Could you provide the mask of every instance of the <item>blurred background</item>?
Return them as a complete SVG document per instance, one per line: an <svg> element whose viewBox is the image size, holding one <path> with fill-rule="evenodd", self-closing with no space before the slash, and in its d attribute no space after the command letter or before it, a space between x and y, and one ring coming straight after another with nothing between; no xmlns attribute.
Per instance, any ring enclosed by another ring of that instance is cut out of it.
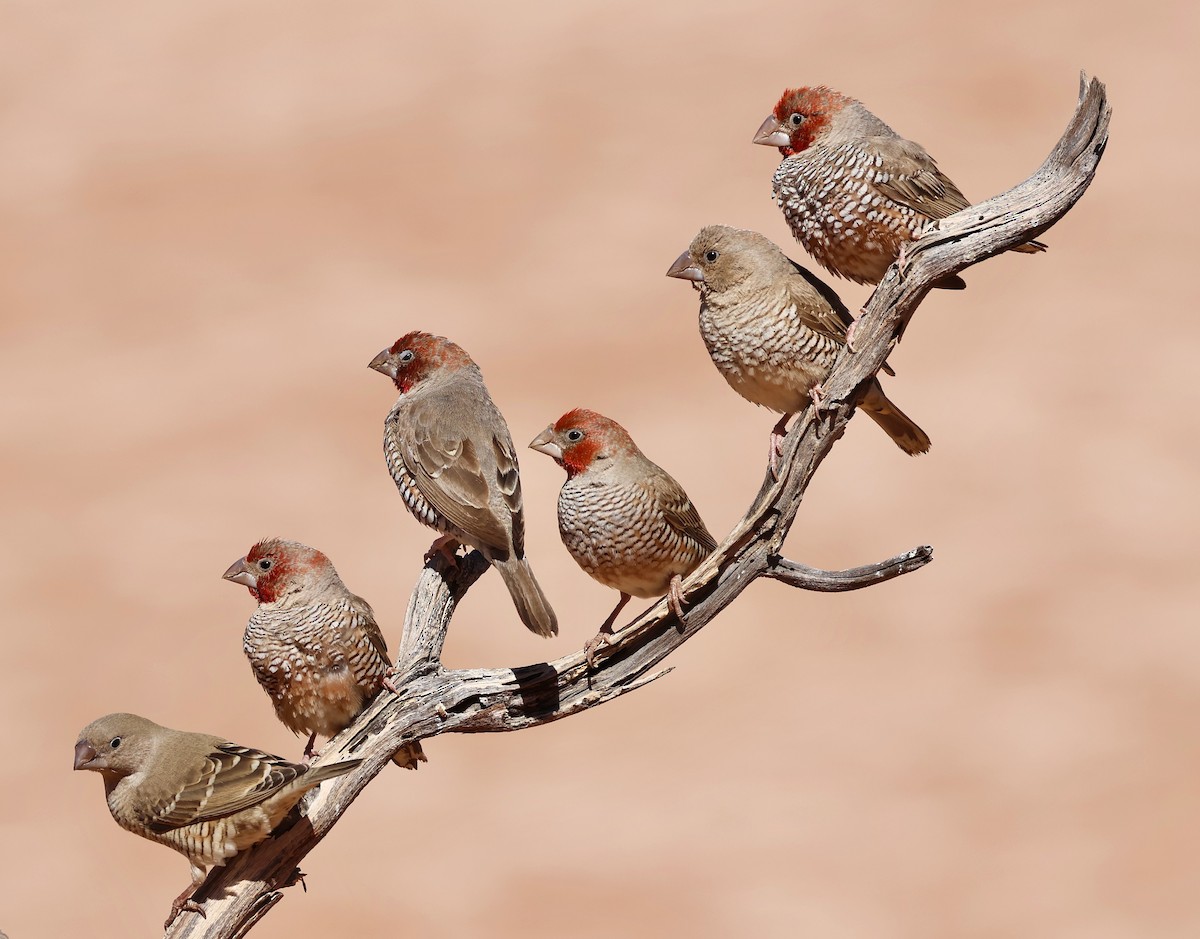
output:
<svg viewBox="0 0 1200 939"><path fill-rule="evenodd" d="M1182 936L1200 931L1196 857L1200 638L1197 634L1197 352L1195 123L1179 114L1196 82L1196 5L1007 3L971 9L935 0L866 9L833 2L488 4L45 2L0 7L0 401L4 443L0 699L10 755L0 763L0 927L13 937L153 935L188 876L184 858L118 830L105 808L100 778L69 772L78 728L117 709L298 757L303 744L277 723L239 648L253 600L219 575L258 538L275 534L319 546L377 611L392 645L430 533L406 513L383 464L379 436L395 391L365 363L400 334L419 327L452 336L474 354L520 445L572 406L609 413L685 486L719 537L744 513L760 483L772 415L735 396L708 361L696 327L697 295L663 273L704 223L757 228L803 260L769 194L778 155L749 141L785 86L829 82L929 149L968 195L979 200L1012 186L1039 166L1072 115L1081 67L1107 82L1115 112L1110 146L1092 191L1046 238L1047 255L999 257L967 272L968 291L929 296L895 355L888 393L933 436L932 453L908 460L866 419L856 419L812 485L787 546L790 557L827 569L866 564L928 542L935 563L903 579L849 595L821 596L762 581L673 658L670 677L593 712L519 735L434 738L420 773L384 772L307 862L308 894L292 891L253 936L400 935L439 937L778 936ZM533 451L522 457L530 558L564 625L556 641L538 640L517 622L499 578L489 573L461 606L445 654L449 666L530 664L582 646L617 598L578 570L559 542L553 513L562 470ZM852 309L869 289L836 281Z"/></svg>

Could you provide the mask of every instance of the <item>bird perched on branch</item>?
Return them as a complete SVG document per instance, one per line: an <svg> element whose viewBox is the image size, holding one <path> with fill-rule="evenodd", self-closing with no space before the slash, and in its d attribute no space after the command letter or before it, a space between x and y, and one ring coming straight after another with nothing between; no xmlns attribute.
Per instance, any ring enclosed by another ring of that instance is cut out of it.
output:
<svg viewBox="0 0 1200 939"><path fill-rule="evenodd" d="M730 385L747 400L783 415L772 431L770 453L771 471L777 474L777 462L789 417L812 402L820 403L821 385L845 343L851 315L830 287L790 259L773 242L756 232L715 225L703 228L667 272L669 276L691 281L700 293L700 331L714 364ZM859 405L906 454L915 455L929 450L929 437L886 397L877 379L872 378Z"/></svg>
<svg viewBox="0 0 1200 939"><path fill-rule="evenodd" d="M191 865L192 883L175 899L164 928L168 928L182 909L204 913L192 896L213 866L222 866L239 852L266 839L307 792L326 780L352 771L362 761L352 760L316 767L293 763L264 752L234 744L218 736L173 730L131 713L114 713L96 720L81 731L75 746L74 769L97 771L103 776L108 807L115 820L126 830L184 853Z"/></svg>
<svg viewBox="0 0 1200 939"><path fill-rule="evenodd" d="M266 539L255 544L245 556L232 564L222 577L247 588L258 604L245 629L242 646L257 679L270 698L278 719L294 733L309 735L303 757L312 759L316 735L331 737L350 725L381 689L390 664L385 641L370 604L347 589L326 554L304 544L279 539ZM418 741L398 751L393 760L399 765L414 769L426 759Z"/></svg>
<svg viewBox="0 0 1200 939"><path fill-rule="evenodd" d="M681 578L688 575L715 549L716 543L683 488L671 476L645 456L620 424L594 411L575 408L532 440L530 448L553 457L568 473L558 498L558 523L562 541L582 569L599 582L620 592L620 599L594 639L584 648L589 664L593 664L595 651L608 642L617 616L633 595L643 599L667 594L671 611L683 623Z"/></svg>
<svg viewBox="0 0 1200 939"><path fill-rule="evenodd" d="M824 86L787 89L753 138L755 144L777 147L783 158L773 177L774 195L795 237L808 254L835 275L860 283L878 284L897 257L903 264L906 247L920 236L930 223L969 207L968 201L922 146L899 135L856 100ZM936 288L961 289L966 283L955 274L933 283ZM1011 249L1023 253L1044 252L1046 245L1033 240Z"/></svg>
<svg viewBox="0 0 1200 939"><path fill-rule="evenodd" d="M523 623L536 634L547 637L557 634L557 620L525 557L523 505L517 457L507 425L489 394L478 366L461 347L445 338L412 331L378 354L368 365L391 378L400 395L385 421L384 448L388 468L407 507L418 520L442 533L429 552L446 552L451 559L460 542L478 549L500 572Z"/></svg>

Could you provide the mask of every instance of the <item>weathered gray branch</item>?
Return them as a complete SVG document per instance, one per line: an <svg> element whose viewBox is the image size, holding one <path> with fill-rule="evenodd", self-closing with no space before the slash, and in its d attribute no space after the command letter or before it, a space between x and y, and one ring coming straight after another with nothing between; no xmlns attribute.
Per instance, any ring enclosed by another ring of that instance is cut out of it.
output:
<svg viewBox="0 0 1200 939"><path fill-rule="evenodd" d="M449 732L490 732L518 730L564 718L636 689L666 673L658 664L734 601L750 582L761 576L806 589L828 591L859 589L917 569L932 560L932 549L923 546L881 563L842 572L820 571L782 558L779 552L811 479L852 416L859 389L882 365L898 336L934 281L1038 235L1064 215L1089 186L1105 146L1110 113L1102 83L1082 81L1078 108L1061 140L1037 173L1010 191L946 219L913 245L903 277L894 265L871 299L855 330L855 351L845 351L824 383L826 401L819 413L812 407L799 416L787 436L778 480L768 475L753 506L715 552L685 582L686 622L678 623L663 600L617 634L589 669L582 650L553 661L515 668L446 670L440 666L441 651L456 604L488 565L476 552L452 566L438 555L421 572L409 604L397 662L398 695L383 692L359 719L325 748L320 762L335 761L352 754L365 760L355 772L319 788L296 824L214 873L198 899L208 896L205 919L188 912L177 919L168 936L219 939L244 936L281 897L281 889L295 881L296 868L402 744Z"/></svg>
<svg viewBox="0 0 1200 939"><path fill-rule="evenodd" d="M760 575L778 580L788 585L821 592L844 592L887 581L924 566L932 559L932 547L922 546L883 562L841 571L824 571L779 557L770 559L768 566Z"/></svg>

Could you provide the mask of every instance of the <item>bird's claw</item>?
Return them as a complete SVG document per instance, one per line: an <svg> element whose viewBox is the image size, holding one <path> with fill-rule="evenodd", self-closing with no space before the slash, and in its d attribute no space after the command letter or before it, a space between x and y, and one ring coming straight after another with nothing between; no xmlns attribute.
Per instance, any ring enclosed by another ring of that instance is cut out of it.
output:
<svg viewBox="0 0 1200 939"><path fill-rule="evenodd" d="M845 346L852 354L857 352L853 342L853 338L858 322L857 318L852 320L847 327L845 337Z"/></svg>
<svg viewBox="0 0 1200 939"><path fill-rule="evenodd" d="M449 535L443 535L434 541L424 555L424 561L427 565L439 555L444 558L448 566L452 568L456 567L458 563L457 551L460 545L457 539Z"/></svg>
<svg viewBox="0 0 1200 939"><path fill-rule="evenodd" d="M189 896L182 895L173 902L168 916L164 924L164 931L168 931L181 913L186 912L197 913L201 918L206 919L206 913L200 904Z"/></svg>
<svg viewBox="0 0 1200 939"><path fill-rule="evenodd" d="M900 280L903 281L906 275L910 260L908 255L909 241L903 241L900 246L897 257L897 269Z"/></svg>
<svg viewBox="0 0 1200 939"><path fill-rule="evenodd" d="M399 694L395 680L398 673L396 666L389 666L386 670L381 683L382 687L394 694Z"/></svg>
<svg viewBox="0 0 1200 939"><path fill-rule="evenodd" d="M292 873L288 877L280 886L286 888L294 886L299 883L304 893L307 893L306 876L302 870L298 867L293 869Z"/></svg>
<svg viewBox="0 0 1200 939"><path fill-rule="evenodd" d="M784 436L772 433L769 446L769 467L772 478L775 480L779 480L779 459L782 454Z"/></svg>
<svg viewBox="0 0 1200 939"><path fill-rule="evenodd" d="M685 620L683 605L684 600L682 588L682 579L680 575L676 574L672 578L669 585L667 596L668 608L682 626Z"/></svg>
<svg viewBox="0 0 1200 939"><path fill-rule="evenodd" d="M584 647L585 658L589 668L595 668L595 656L598 650L605 646L611 645L612 637L611 632L601 630L597 635L587 642Z"/></svg>
<svg viewBox="0 0 1200 939"><path fill-rule="evenodd" d="M403 768L411 770L417 770L420 763L429 762L418 740L401 745L393 755L392 761Z"/></svg>
<svg viewBox="0 0 1200 939"><path fill-rule="evenodd" d="M837 409L836 404L830 403L829 399L820 383L816 383L811 388L809 394L818 422L826 414L833 414Z"/></svg>

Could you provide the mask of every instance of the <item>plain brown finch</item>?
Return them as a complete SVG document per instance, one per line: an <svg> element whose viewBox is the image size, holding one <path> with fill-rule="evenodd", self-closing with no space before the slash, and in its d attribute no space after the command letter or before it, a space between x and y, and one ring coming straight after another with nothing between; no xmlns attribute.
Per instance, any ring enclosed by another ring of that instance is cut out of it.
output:
<svg viewBox="0 0 1200 939"><path fill-rule="evenodd" d="M575 408L534 438L529 447L553 457L568 473L558 499L558 524L563 543L582 569L599 582L620 592L620 599L595 638L584 647L590 663L597 647L607 642L617 615L633 596L647 598L668 595L672 612L683 620L681 578L691 573L715 548L715 542L683 488L667 472L647 458L620 424L594 411Z"/></svg>
<svg viewBox="0 0 1200 939"><path fill-rule="evenodd" d="M238 853L266 839L310 788L357 767L360 759L317 767L296 764L264 752L236 745L218 736L173 730L133 714L115 713L96 720L81 731L75 746L74 769L97 771L103 776L107 803L113 817L124 829L185 854L191 865L192 882L174 901L164 928L168 928L182 909L204 912L191 896L204 880L210 867L221 866Z"/></svg>
<svg viewBox="0 0 1200 939"><path fill-rule="evenodd" d="M350 725L379 691L390 664L385 641L370 604L347 589L327 555L304 544L279 539L266 539L255 544L245 556L232 564L222 577L246 587L259 604L244 629L243 648L257 679L270 698L278 719L294 733L309 735L304 756L311 759L316 735L331 737ZM418 742L400 751L394 760L400 765L413 767L425 758Z"/></svg>
<svg viewBox="0 0 1200 939"><path fill-rule="evenodd" d="M933 222L967 208L970 203L922 146L899 135L858 101L824 86L787 89L753 138L754 143L778 148L783 158L773 177L774 195L794 235L805 251L833 274L861 283L878 284L893 261ZM936 282L933 286L960 290L966 283L955 274ZM1046 250L1044 245L1034 240L1011 249L1025 254Z"/></svg>
<svg viewBox="0 0 1200 939"><path fill-rule="evenodd" d="M771 458L773 470L788 418L820 397L820 386L844 346L851 316L832 289L790 259L772 242L757 232L716 225L703 228L667 272L669 276L690 280L700 292L700 332L713 361L727 382L747 400L783 414L772 434ZM877 379L873 377L858 405L905 451L913 455L929 450L929 437L886 397Z"/></svg>
<svg viewBox="0 0 1200 939"><path fill-rule="evenodd" d="M445 534L430 550L453 550L456 541L478 549L499 571L527 628L546 638L557 633L557 620L525 557L523 505L517 457L507 425L488 393L478 366L461 347L447 339L422 332L411 332L377 355L368 366L391 378L400 395L385 421L384 448L388 468L407 507L417 519Z"/></svg>

